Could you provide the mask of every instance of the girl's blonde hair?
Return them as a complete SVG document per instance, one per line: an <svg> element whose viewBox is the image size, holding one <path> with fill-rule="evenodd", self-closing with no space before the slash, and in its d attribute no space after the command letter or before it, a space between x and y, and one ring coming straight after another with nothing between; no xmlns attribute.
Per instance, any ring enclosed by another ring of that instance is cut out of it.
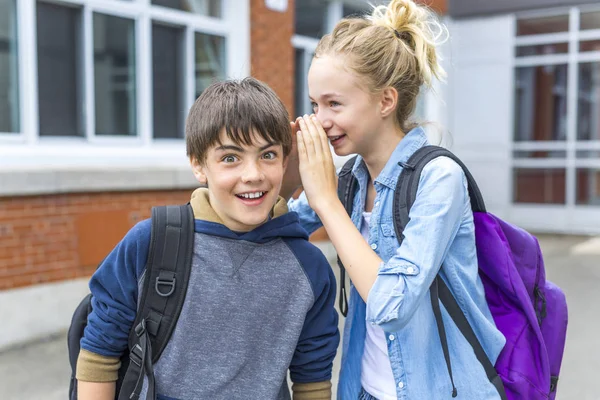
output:
<svg viewBox="0 0 600 400"><path fill-rule="evenodd" d="M436 52L436 47L447 39L448 35L446 27L438 21L435 13L411 0L391 0L388 5L374 7L372 14L363 18L349 18L341 20L330 34L325 35L320 41L315 52L315 58L329 55L344 56L345 65L361 78L372 92L376 93L388 87L394 87L398 93L398 105L396 111L396 119L401 129L406 133L417 124L408 125L407 120L414 113L420 88L424 85L431 87L434 77L442 81L446 75L439 63L439 57Z"/></svg>

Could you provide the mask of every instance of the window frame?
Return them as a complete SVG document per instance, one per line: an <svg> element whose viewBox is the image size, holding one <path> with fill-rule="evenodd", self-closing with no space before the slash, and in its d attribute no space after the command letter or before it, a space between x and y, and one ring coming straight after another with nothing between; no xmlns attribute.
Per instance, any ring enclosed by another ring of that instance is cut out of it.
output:
<svg viewBox="0 0 600 400"><path fill-rule="evenodd" d="M222 0L222 14L220 18L201 15L150 4L151 0L18 0L17 5L17 50L18 54L19 132L11 133L0 133L0 170L13 167L24 167L42 169L49 167L81 167L115 165L151 166L156 164L157 154L161 159L161 164L173 167L187 166L184 139L153 139L152 58L152 22L184 27L183 106L187 112L195 100L195 32L225 37L225 76L235 78L247 77L250 72L250 5L248 0ZM83 76L81 84L83 88L84 114L83 121L84 137L40 137L38 125L37 39L36 10L38 1L69 7L75 7L81 10L82 26L81 31L83 47L82 56ZM92 19L94 12L133 20L135 39L135 71L136 99L135 104L136 136L99 136L95 134L94 71Z"/></svg>
<svg viewBox="0 0 600 400"><path fill-rule="evenodd" d="M600 150L600 139L592 141L581 141L577 139L577 124L579 89L579 64L587 62L600 63L600 51L588 52L581 52L579 48L580 41L600 39L600 29L580 31L580 17L582 13L600 11L600 5L583 5L567 8L558 8L540 11L531 11L514 14L514 36L513 69L514 73L512 95L513 107L516 107L516 69L520 67L535 67L562 64L567 65L567 86L566 139L562 141L515 141L516 114L513 114L510 155L511 163L511 204L520 208L533 205L547 207L556 205L544 204L522 203L516 202L514 175L515 169L535 169L539 168L558 169L565 169L566 178L565 189L565 204L559 205L568 209L578 209L588 207L598 207L593 205L577 204L577 170L583 168L600 168L600 158L577 158L577 151L586 150ZM518 19L551 17L559 15L569 15L569 30L565 32L518 36L516 29ZM547 44L568 42L569 48L567 53L518 57L516 55L517 48L522 46ZM514 155L519 151L543 151L546 150L565 151L565 158L520 158Z"/></svg>

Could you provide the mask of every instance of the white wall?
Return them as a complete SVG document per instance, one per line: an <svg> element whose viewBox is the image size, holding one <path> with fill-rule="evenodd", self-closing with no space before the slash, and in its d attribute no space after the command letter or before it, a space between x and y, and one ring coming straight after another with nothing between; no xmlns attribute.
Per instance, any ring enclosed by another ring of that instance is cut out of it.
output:
<svg viewBox="0 0 600 400"><path fill-rule="evenodd" d="M513 18L509 16L497 16L471 20L447 21L450 34L450 40L445 49L445 67L448 73L448 81L444 96L446 115L442 118L449 130L453 141L452 149L467 165L477 181L484 197L488 210L502 217L507 216L512 194L510 170L512 138L513 48Z"/></svg>
<svg viewBox="0 0 600 400"><path fill-rule="evenodd" d="M75 280L56 283L37 285L24 288L0 291L0 320L6 322L0 325L0 351L15 345L38 339L42 339L65 330L69 327L73 313L81 300L89 292L88 285L89 277Z"/></svg>

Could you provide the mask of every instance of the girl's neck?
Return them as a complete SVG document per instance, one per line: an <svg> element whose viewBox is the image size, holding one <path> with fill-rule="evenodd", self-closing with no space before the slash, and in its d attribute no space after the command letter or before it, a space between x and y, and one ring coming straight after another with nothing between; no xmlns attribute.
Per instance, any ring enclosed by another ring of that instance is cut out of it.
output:
<svg viewBox="0 0 600 400"><path fill-rule="evenodd" d="M389 159L399 143L404 138L405 133L398 128L393 128L380 132L380 133L372 147L368 151L361 155L367 167L372 182L377 178L387 163Z"/></svg>

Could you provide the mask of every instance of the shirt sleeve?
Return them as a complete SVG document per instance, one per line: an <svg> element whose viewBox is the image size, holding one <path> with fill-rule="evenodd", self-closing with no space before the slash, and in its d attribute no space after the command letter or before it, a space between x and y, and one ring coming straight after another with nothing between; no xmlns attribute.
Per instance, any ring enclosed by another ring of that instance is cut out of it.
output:
<svg viewBox="0 0 600 400"><path fill-rule="evenodd" d="M306 197L305 192L302 192L298 199L290 199L288 202L288 206L289 210L297 213L299 217L299 221L302 228L306 230L310 236L311 234L322 226L322 222L314 210L310 206Z"/></svg>
<svg viewBox="0 0 600 400"><path fill-rule="evenodd" d="M439 157L428 164L421 173L416 199L409 213L410 220L404 230L404 240L393 256L380 266L377 278L367 298L367 321L378 325L388 332L398 331L406 325L429 290L430 286L435 278L460 227L466 207L470 210L466 178L460 166L448 157Z"/></svg>
<svg viewBox="0 0 600 400"><path fill-rule="evenodd" d="M138 291L138 278L143 272L147 260L151 230L150 219L139 223L131 229L123 239L110 253L101 264L90 280L90 288L92 295L92 311L88 316L88 322L81 340L81 349L103 356L118 357L127 349L129 333L136 316Z"/></svg>

